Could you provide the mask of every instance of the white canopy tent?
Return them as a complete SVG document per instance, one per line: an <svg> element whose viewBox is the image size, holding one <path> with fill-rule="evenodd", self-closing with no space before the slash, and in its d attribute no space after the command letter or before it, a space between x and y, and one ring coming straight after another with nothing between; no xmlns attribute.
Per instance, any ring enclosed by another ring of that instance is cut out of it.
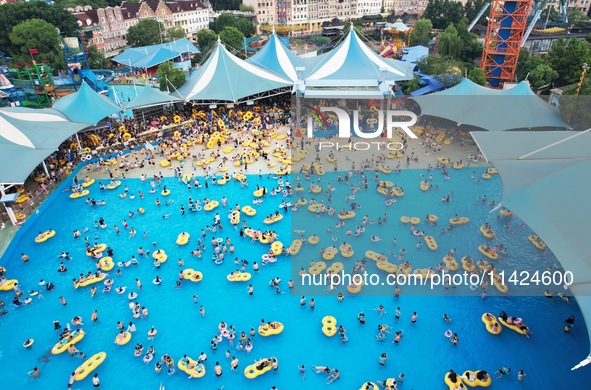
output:
<svg viewBox="0 0 591 390"><path fill-rule="evenodd" d="M581 132L555 131L470 132L487 161L491 162L497 168L503 182L503 206L508 208L532 228L559 260L565 271L571 271L574 279L569 289L575 297L587 325L587 331L591 337L591 242L589 238L588 228L591 217L591 204L589 200L591 191L591 130ZM591 363L591 354L572 369L576 369Z"/></svg>

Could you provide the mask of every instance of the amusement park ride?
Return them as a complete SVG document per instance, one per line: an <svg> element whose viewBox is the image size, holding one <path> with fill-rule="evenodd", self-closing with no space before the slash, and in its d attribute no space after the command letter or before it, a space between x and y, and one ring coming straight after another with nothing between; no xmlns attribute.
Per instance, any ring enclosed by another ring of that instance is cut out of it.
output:
<svg viewBox="0 0 591 390"><path fill-rule="evenodd" d="M383 57L396 57L403 48L408 46L410 42L410 33L412 29L404 24L400 18L395 23L382 29L382 45L380 55Z"/></svg>
<svg viewBox="0 0 591 390"><path fill-rule="evenodd" d="M489 6L491 7L488 22L487 32L482 55L481 65L490 88L502 88L505 82L512 82L514 77L520 50L534 28L549 0L541 0L535 3L534 8L530 9L532 0L492 0L491 4L487 3L468 27L469 32L482 16ZM559 11L565 28L567 24L566 13L567 9L566 0L561 0ZM546 20L544 28L548 25Z"/></svg>
<svg viewBox="0 0 591 390"><path fill-rule="evenodd" d="M54 71L48 64L35 62L36 49L30 49L32 63L19 68L9 68L8 64L12 59L0 51L0 60L2 64L0 68L0 106L11 104L40 108L52 106L52 99L74 92L83 80L97 91L105 90L108 84L90 69L84 43L84 37L80 35L76 37L60 38L60 43L67 66L67 75L55 76Z"/></svg>
<svg viewBox="0 0 591 390"><path fill-rule="evenodd" d="M504 83L513 81L520 51L532 31L539 34L564 32L567 27L567 0L561 0L558 9L560 18L559 27L546 28L548 24L548 18L541 26L537 25L543 11L547 7L548 0L538 0L534 2L530 0L493 0L486 3L468 27L469 32L490 7L487 31L480 65L483 70L489 86L493 88L503 88ZM411 29L399 21L382 30L382 49L380 54L384 57L394 57L398 55L402 48L409 44L409 40Z"/></svg>

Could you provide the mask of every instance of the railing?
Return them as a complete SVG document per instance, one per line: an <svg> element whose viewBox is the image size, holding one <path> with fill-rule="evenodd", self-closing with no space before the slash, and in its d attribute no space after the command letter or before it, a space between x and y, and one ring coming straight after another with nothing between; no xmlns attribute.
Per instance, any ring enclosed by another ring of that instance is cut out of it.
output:
<svg viewBox="0 0 591 390"><path fill-rule="evenodd" d="M48 198L51 194L68 176L80 161L71 162L72 165L61 167L57 170L53 178L48 178L43 184L39 183L38 189L34 191L27 191L27 193L31 193L30 200L20 204L15 203L11 206L15 214L22 213L26 215L27 217L31 215L40 204ZM11 223L5 208L2 207L0 215L0 221L7 223L5 224ZM30 178L25 184L25 188L31 187Z"/></svg>

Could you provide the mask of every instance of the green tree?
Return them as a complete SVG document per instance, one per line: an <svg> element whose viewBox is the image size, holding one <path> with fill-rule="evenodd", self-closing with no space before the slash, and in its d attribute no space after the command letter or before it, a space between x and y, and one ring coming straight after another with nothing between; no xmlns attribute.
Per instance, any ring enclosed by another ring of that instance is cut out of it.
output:
<svg viewBox="0 0 591 390"><path fill-rule="evenodd" d="M240 8L241 0L213 0L211 1L213 9L217 11L224 10L239 10Z"/></svg>
<svg viewBox="0 0 591 390"><path fill-rule="evenodd" d="M328 44L331 40L329 37L319 36L313 36L309 38L309 42L313 44L321 46L324 45Z"/></svg>
<svg viewBox="0 0 591 390"><path fill-rule="evenodd" d="M208 51L217 41L217 34L213 31L209 29L204 29L197 32L197 40L199 47L202 52Z"/></svg>
<svg viewBox="0 0 591 390"><path fill-rule="evenodd" d="M468 79L469 79L475 83L482 86L486 86L487 81L484 72L481 68L475 67L469 71L468 75Z"/></svg>
<svg viewBox="0 0 591 390"><path fill-rule="evenodd" d="M591 50L588 42L573 38L566 41L563 37L554 44L547 57L547 62L554 70L558 72L559 76L556 80L557 85L566 85L578 82L582 71L582 67L584 63L591 64Z"/></svg>
<svg viewBox="0 0 591 390"><path fill-rule="evenodd" d="M161 43L164 37L163 38L164 27L161 23L153 19L145 19L139 21L136 25L129 27L127 35L127 44L132 47L141 47Z"/></svg>
<svg viewBox="0 0 591 390"><path fill-rule="evenodd" d="M210 29L218 34L222 31L227 27L234 27L238 29L244 36L249 37L253 35L256 31L256 28L253 23L246 19L241 17L236 17L230 13L223 13L215 19L210 22Z"/></svg>
<svg viewBox="0 0 591 390"><path fill-rule="evenodd" d="M223 13L210 21L210 26L209 26L211 30L218 34L226 27L233 27L235 22L236 17L230 13Z"/></svg>
<svg viewBox="0 0 591 390"><path fill-rule="evenodd" d="M236 50L239 51L243 50L244 46L244 36L237 28L233 27L226 27L221 31L219 35L222 42Z"/></svg>
<svg viewBox="0 0 591 390"><path fill-rule="evenodd" d="M461 74L453 73L444 73L442 74L433 75L435 79L443 84L445 88L450 88L458 84L462 81L463 78Z"/></svg>
<svg viewBox="0 0 591 390"><path fill-rule="evenodd" d="M518 59L515 76L518 81L521 81L526 79L531 71L540 65L544 64L545 60L539 56L531 56L527 49L521 49Z"/></svg>
<svg viewBox="0 0 591 390"><path fill-rule="evenodd" d="M546 7L543 11L540 17L540 20L552 22L556 21L559 19L559 15L557 10L553 7ZM547 14L550 13L550 15Z"/></svg>
<svg viewBox="0 0 591 390"><path fill-rule="evenodd" d="M0 6L0 47L3 52L12 54L18 52L19 48L14 46L10 40L9 36L15 26L22 22L32 19L41 19L51 24L56 27L66 36L72 36L78 28L75 17L66 10L46 3L41 1L31 2L7 3Z"/></svg>
<svg viewBox="0 0 591 390"><path fill-rule="evenodd" d="M420 89L420 79L419 77L415 75L412 80L407 81L402 84L402 90L405 95L409 95L412 92L416 90Z"/></svg>
<svg viewBox="0 0 591 390"><path fill-rule="evenodd" d="M184 29L180 27L172 27L168 29L167 29L165 34L166 38L167 41L171 41L186 38L186 34Z"/></svg>
<svg viewBox="0 0 591 390"><path fill-rule="evenodd" d="M59 44L57 31L55 26L43 20L34 18L20 23L13 27L12 31L9 36L11 43L16 49L14 59L17 63L31 62L29 49L37 49L38 53L35 57L36 62L48 62L52 68L65 69L65 62L63 58Z"/></svg>
<svg viewBox="0 0 591 390"><path fill-rule="evenodd" d="M591 95L584 95L576 96L576 87L567 91L559 98L559 108L562 118L575 130L579 131L591 128L591 110L588 109L591 107ZM586 93L591 93L591 81L588 85L586 81L584 87Z"/></svg>
<svg viewBox="0 0 591 390"><path fill-rule="evenodd" d="M204 29L197 32L197 41L200 51L200 53L193 58L192 62L197 63L201 63L203 59L207 58L212 49L217 42L218 37L216 33L208 29Z"/></svg>
<svg viewBox="0 0 591 390"><path fill-rule="evenodd" d="M104 55L98 51L95 45L90 45L87 50L88 58L89 65L91 69L104 69L108 65L110 61L107 61Z"/></svg>
<svg viewBox="0 0 591 390"><path fill-rule="evenodd" d="M486 0L468 0L464 6L464 15L471 23L478 14L487 2ZM486 25L486 16L489 16L486 11L479 19L477 22L478 23Z"/></svg>
<svg viewBox="0 0 591 390"><path fill-rule="evenodd" d="M108 6L107 1L103 0L54 0L54 5L64 9L70 8L74 8L77 6L83 6L90 5L94 9L103 8Z"/></svg>
<svg viewBox="0 0 591 390"><path fill-rule="evenodd" d="M438 51L442 56L447 57L454 59L459 59L462 54L462 49L463 41L454 25L452 24L447 27L443 33L439 34L438 43Z"/></svg>
<svg viewBox="0 0 591 390"><path fill-rule="evenodd" d="M244 4L240 4L239 9L242 12L254 12L254 8L251 6L246 5Z"/></svg>
<svg viewBox="0 0 591 390"><path fill-rule="evenodd" d="M451 59L443 56L439 54L430 54L430 55L423 57L417 61L417 66L420 72L430 75L434 75L448 73L452 73L461 75L465 73L466 67L463 62Z"/></svg>
<svg viewBox="0 0 591 390"><path fill-rule="evenodd" d="M254 35L256 31L256 29L255 25L248 20L244 18L236 18L236 19L235 23L233 27L235 27L246 37L250 37Z"/></svg>
<svg viewBox="0 0 591 390"><path fill-rule="evenodd" d="M183 85L186 79L186 75L185 72L175 67L172 62L165 62L160 64L156 74L160 76L159 81L159 87L161 91L172 91L173 89L177 89Z"/></svg>
<svg viewBox="0 0 591 390"><path fill-rule="evenodd" d="M522 48L519 53L518 59L517 62L515 76L518 81L519 81L524 79L527 73L525 70L525 65L527 60L530 56L529 52L526 48Z"/></svg>
<svg viewBox="0 0 591 390"><path fill-rule="evenodd" d="M536 67L529 72L529 77L530 85L536 90L546 85L551 83L559 77L558 73L547 64L541 64Z"/></svg>
<svg viewBox="0 0 591 390"><path fill-rule="evenodd" d="M426 46L430 40L430 36L433 26L430 20L422 18L416 21L410 35L410 45L413 46L421 45Z"/></svg>
<svg viewBox="0 0 591 390"><path fill-rule="evenodd" d="M422 17L426 19L430 19L434 28L439 29L443 29L452 24L457 24L464 16L464 9L462 3L449 0L429 0Z"/></svg>
<svg viewBox="0 0 591 390"><path fill-rule="evenodd" d="M477 35L472 33L468 32L467 28L468 24L468 19L463 18L458 24L456 28L458 34L462 40L460 59L463 61L473 63L474 59L481 57L483 48L481 44L477 41Z"/></svg>
<svg viewBox="0 0 591 390"><path fill-rule="evenodd" d="M448 88L457 84L462 81L462 76L466 70L465 65L463 62L444 57L439 54L432 54L417 60L417 66L420 72L433 76L437 80L441 82L446 88Z"/></svg>
<svg viewBox="0 0 591 390"><path fill-rule="evenodd" d="M575 25L585 24L586 23L590 20L588 16L575 8L569 8L567 12L567 16L569 23L571 23Z"/></svg>

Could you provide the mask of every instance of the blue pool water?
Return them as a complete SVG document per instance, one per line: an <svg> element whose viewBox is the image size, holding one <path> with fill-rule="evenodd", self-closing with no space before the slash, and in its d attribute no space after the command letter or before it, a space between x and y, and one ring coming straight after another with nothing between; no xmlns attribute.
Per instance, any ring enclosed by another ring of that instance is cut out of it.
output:
<svg viewBox="0 0 591 390"><path fill-rule="evenodd" d="M108 97L116 103L124 105L128 102L136 97L141 91L144 86L140 85L132 86L134 85L120 85L117 84L113 85L109 85L108 90ZM128 117L133 118L132 110L124 110L124 116Z"/></svg>
<svg viewBox="0 0 591 390"><path fill-rule="evenodd" d="M444 389L443 376L450 367L456 371L485 369L492 373L502 366L512 367L511 377L493 381L492 388L584 389L591 376L586 368L573 372L569 369L588 354L589 340L576 303L566 304L556 298L522 297L459 297L452 291L439 291L428 297L402 295L396 302L392 296L347 297L339 304L335 296L316 297L316 309L299 308L299 297L290 295L286 283L293 271L317 258L320 245L327 246L335 234L326 234L327 227L335 223L336 217L317 219L303 207L293 216L271 226L285 245L291 243L290 229L319 232L321 244L313 248L306 243L292 265L288 257L261 268L261 274L253 273L254 298L246 294L248 283L230 283L224 277L235 268L230 254L223 265L212 264L210 241L201 261L191 255L202 227L210 225L215 212L180 215L179 208L191 195L195 199L228 197L228 206L252 204L255 183L273 188L273 181L251 176L249 190L241 191L237 182L189 191L172 177L163 182L173 193L167 198L149 192L149 185L135 178L124 181L131 192L143 191L145 199L119 199L123 186L114 191L99 191L96 184L90 187L92 198L105 200L108 205L92 208L79 199L74 201L59 189L21 229L2 259L9 279L18 278L24 291L38 288L37 281L43 278L58 285L53 293L42 292L44 300L34 299L31 305L15 308L10 303L13 293L0 292L10 313L0 318L0 331L6 336L0 346L0 375L6 388L24 386L28 389L65 388L70 373L84 361L65 354L53 355L48 351L58 341L51 322L57 318L63 325L77 315L83 316L86 335L76 346L90 356L104 350L108 356L97 370L105 388L157 389L161 382L169 389L187 389L199 386L210 389L267 389L274 385L281 389L324 388L325 378L312 372L311 365L326 365L343 373L333 388L356 389L366 380L381 380L403 372L407 378L400 389ZM488 209L475 200L484 193L498 201L501 187L497 177L479 184L459 186L470 181L468 170L453 172L449 183L434 177L442 189L423 193L418 189L418 170L408 170L399 175L383 176L403 187L407 194L388 210L389 220L386 226L367 225L367 232L358 241L350 240L359 258L367 245L384 252L392 237L398 237L398 247L408 248L407 258L421 267L438 263L449 248L456 247L459 254L476 256L475 245L485 242L477 227L486 219L511 250L503 262L554 262L550 253L539 254L526 239L529 230L519 231L516 220L510 222L516 234L505 233ZM84 241L72 239L72 230L88 227L90 240L109 244L115 251L114 261L127 261L140 247L164 249L170 258L156 271L151 258L140 258L140 265L122 269L122 277L111 271L115 287L128 286L124 295L100 293L90 296L90 287L72 288L71 279L76 275L94 269L94 262L85 255ZM425 247L418 251L407 227L399 222L400 215L422 216L434 212L442 221L457 213L474 219L466 228L437 238L440 249L430 254ZM154 361L147 365L132 354L135 343L156 347L156 358L167 352L177 361L185 354L196 359L202 351L208 354L205 378L189 380L179 369L173 376L154 372ZM215 354L208 347L220 321L235 325L239 333L257 326L262 318L286 324L282 335L265 338L257 334L253 339L254 349L250 354L230 347L225 339ZM496 314L501 310L524 318L534 333L529 339L505 328L499 337L487 333L479 317L487 310ZM215 237L231 237L238 257L249 261L248 271L269 247L240 237L226 220L227 210L217 209L224 220L224 231ZM279 362L278 376L271 372L249 381L242 372L254 359L276 355ZM371 190L357 198L364 206L354 221L358 224L364 212L375 218L387 211L382 196ZM345 344L321 334L321 318L332 314L347 330L349 342ZM264 229L263 218L276 210L282 198L266 196L255 217L241 216L250 226ZM127 292L137 291L133 283L137 277L144 283L137 300L150 311L148 318L134 320L128 307ZM118 320L126 323L133 320L138 330L126 346L114 345ZM375 339L377 324L392 325L391 331L405 330L402 342L395 346L391 336L382 344ZM184 282L180 290L173 286L180 270L189 267L204 272L201 283ZM68 273L57 273L60 251L67 250L74 259L67 263ZM55 228L57 235L41 245L33 242L37 232ZM563 320L573 313L578 321L570 336L562 333ZM442 335L447 328L459 333L460 341L456 348ZM279 275L285 294L275 294L267 282ZM189 230L191 237L188 246L175 245L178 233ZM227 349L240 360L239 372L231 372ZM443 206L439 198L453 187L456 194L451 203ZM25 373L35 366L41 367L42 377L32 381ZM131 239L121 225L124 219L139 232ZM207 314L203 319L191 297L196 293ZM390 355L386 367L379 368L377 358L383 351ZM220 361L224 371L221 379L212 374L215 361ZM92 223L102 216L110 227L96 230ZM516 382L516 372L522 368L528 374L523 385ZM147 341L147 332L153 324L159 332L153 342ZM356 320L358 311L365 311L368 323L362 327ZM305 381L301 380L296 366L304 364L308 367ZM90 377L73 387L77 389L92 389ZM129 219L127 212L145 207L146 213ZM26 338L35 338L34 347L25 350L21 345ZM383 303L387 313L380 319L374 308ZM27 265L20 262L20 252L26 252L32 259ZM397 305L401 308L402 318L396 323L392 316ZM157 274L165 280L161 287L150 283ZM450 325L440 320L444 311L454 320ZM100 321L91 323L90 314L97 308ZM368 243L368 237L375 234L383 239L378 243ZM411 326L410 317L415 310L419 315L417 323ZM67 297L67 307L60 304L59 295ZM327 174L322 181L335 181L335 175ZM185 259L185 267L178 267L177 258ZM121 235L114 233L113 224L120 226ZM161 219L164 213L172 213L169 219ZM157 197L163 202L161 206L154 205ZM163 201L175 200L169 207Z"/></svg>

